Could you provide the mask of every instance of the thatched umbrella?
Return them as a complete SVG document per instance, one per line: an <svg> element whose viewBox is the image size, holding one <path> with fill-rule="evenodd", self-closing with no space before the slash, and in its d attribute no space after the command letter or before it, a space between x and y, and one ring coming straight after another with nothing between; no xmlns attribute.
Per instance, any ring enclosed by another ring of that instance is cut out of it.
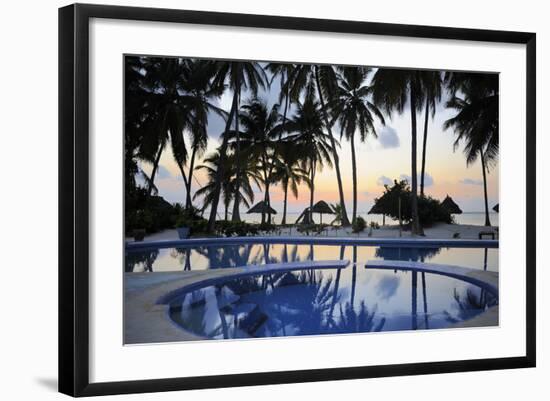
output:
<svg viewBox="0 0 550 401"><path fill-rule="evenodd" d="M271 206L267 205L265 201L260 201L245 213L250 214L256 213L259 214L277 214L276 210L274 210Z"/></svg>
<svg viewBox="0 0 550 401"><path fill-rule="evenodd" d="M455 214L462 214L462 210L459 207L453 200L452 198L447 195L446 197L441 204L441 206L442 206L450 212L448 213Z"/></svg>
<svg viewBox="0 0 550 401"><path fill-rule="evenodd" d="M305 208L296 220L295 224L310 224L312 223L311 219L311 215L309 211L310 208L308 207L306 208Z"/></svg>
<svg viewBox="0 0 550 401"><path fill-rule="evenodd" d="M335 214L334 210L324 201L322 200L314 204L311 210L312 213L319 213L320 215L320 224L322 224L322 215L325 214Z"/></svg>
<svg viewBox="0 0 550 401"><path fill-rule="evenodd" d="M385 226L385 216L386 214L383 209L379 202L375 202L375 203L371 208L368 213L369 214L382 214L383 216L383 226Z"/></svg>
<svg viewBox="0 0 550 401"><path fill-rule="evenodd" d="M493 208L494 211L498 213L499 213L499 204L496 204Z"/></svg>

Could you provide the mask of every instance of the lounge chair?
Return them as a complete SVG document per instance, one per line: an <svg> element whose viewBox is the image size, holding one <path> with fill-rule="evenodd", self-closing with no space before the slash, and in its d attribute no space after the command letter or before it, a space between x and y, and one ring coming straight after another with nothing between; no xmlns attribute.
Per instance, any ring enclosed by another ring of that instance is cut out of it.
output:
<svg viewBox="0 0 550 401"><path fill-rule="evenodd" d="M495 232L493 231L480 231L478 235L478 236L480 240L483 239L483 236L490 236L494 241L495 237Z"/></svg>

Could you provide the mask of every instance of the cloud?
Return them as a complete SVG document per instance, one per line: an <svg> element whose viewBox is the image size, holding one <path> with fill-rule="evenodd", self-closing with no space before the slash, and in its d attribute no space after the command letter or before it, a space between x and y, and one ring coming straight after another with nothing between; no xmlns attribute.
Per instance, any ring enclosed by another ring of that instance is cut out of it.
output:
<svg viewBox="0 0 550 401"><path fill-rule="evenodd" d="M156 178L161 179L166 179L173 178L173 177L169 170L165 167L161 165L159 165L156 174Z"/></svg>
<svg viewBox="0 0 550 401"><path fill-rule="evenodd" d="M384 277L381 279L376 287L376 292L378 296L382 299L387 301L395 295L400 284L400 278L392 276L388 277Z"/></svg>
<svg viewBox="0 0 550 401"><path fill-rule="evenodd" d="M427 172L425 174L424 181L424 185L425 187L429 187L433 185L434 183L433 177ZM401 180L405 180L410 184L412 180L411 181L411 176L406 174L401 174L399 178ZM418 185L420 185L421 180L421 176L419 173L418 175Z"/></svg>
<svg viewBox="0 0 550 401"><path fill-rule="evenodd" d="M393 184L393 180L387 177L382 175L377 180L377 185L382 186L387 185L391 185Z"/></svg>
<svg viewBox="0 0 550 401"><path fill-rule="evenodd" d="M387 149L392 148L396 148L400 146L400 141L397 132L394 128L388 126L384 126L378 133L378 140L382 148Z"/></svg>
<svg viewBox="0 0 550 401"><path fill-rule="evenodd" d="M483 181L481 180L466 178L459 181L461 184L472 185L476 185L480 186L483 185Z"/></svg>

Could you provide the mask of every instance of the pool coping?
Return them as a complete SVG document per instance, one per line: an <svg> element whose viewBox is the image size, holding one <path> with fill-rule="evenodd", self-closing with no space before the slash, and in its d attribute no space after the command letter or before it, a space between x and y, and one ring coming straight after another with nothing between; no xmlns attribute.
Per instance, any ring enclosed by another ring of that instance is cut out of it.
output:
<svg viewBox="0 0 550 401"><path fill-rule="evenodd" d="M276 263L266 269L264 265L217 269L198 271L125 273L124 320L124 344L128 345L186 341L209 340L184 330L169 318L169 301L187 291L200 288L233 278L278 272L317 269L345 269L349 263L348 259L337 261L315 261L315 266L306 267L308 262L300 262L300 266L283 263ZM390 261L393 265L376 260L366 262L365 268L373 268L421 271L449 276L472 283L498 295L499 273L451 265L441 265L416 262ZM452 325L448 328L456 328L498 326L499 322L498 306L495 306L469 320ZM129 291L126 280L146 280L153 277L158 278L152 284L135 291Z"/></svg>
<svg viewBox="0 0 550 401"><path fill-rule="evenodd" d="M331 245L359 245L413 247L421 245L426 247L499 248L499 240L450 239L408 238L331 237L297 236L247 236L245 237L213 237L150 241L130 242L125 243L126 250L130 251L139 249L196 246L228 245L256 243L271 244L282 244Z"/></svg>

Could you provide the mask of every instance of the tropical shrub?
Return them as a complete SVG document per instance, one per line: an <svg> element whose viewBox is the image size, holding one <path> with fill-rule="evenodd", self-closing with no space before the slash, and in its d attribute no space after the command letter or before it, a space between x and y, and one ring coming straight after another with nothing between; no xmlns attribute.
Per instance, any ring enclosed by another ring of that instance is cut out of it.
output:
<svg viewBox="0 0 550 401"><path fill-rule="evenodd" d="M174 207L160 196L148 196L140 191L136 191L136 197L132 199L125 205L126 223L125 229L127 234L131 233L136 229L145 229L147 233L153 233L165 229L173 227L174 213Z"/></svg>
<svg viewBox="0 0 550 401"><path fill-rule="evenodd" d="M275 225L267 223L261 224L257 224L242 222L236 222L228 221L222 220L224 221L216 221L215 230L218 235L222 235L227 237L238 236L249 236L258 235L262 231L264 232L269 231L273 231L276 227Z"/></svg>
<svg viewBox="0 0 550 401"><path fill-rule="evenodd" d="M329 225L325 224L318 224L312 223L314 224L302 224L298 225L297 230L297 231L301 233L305 233L309 235L310 233L314 233L318 234L322 233L324 229Z"/></svg>
<svg viewBox="0 0 550 401"><path fill-rule="evenodd" d="M174 223L174 228L185 227L189 227L191 236L204 235L207 231L207 220L200 216L197 209L192 208L190 209L183 209L179 210L179 213L175 216ZM178 208L178 203L175 206L176 211Z"/></svg>
<svg viewBox="0 0 550 401"><path fill-rule="evenodd" d="M358 216L352 223L352 229L353 233L358 233L364 231L367 225L365 219L360 216Z"/></svg>
<svg viewBox="0 0 550 401"><path fill-rule="evenodd" d="M401 203L401 219L406 224L410 223L412 219L411 197L411 190L407 181L396 181L392 187L385 185L385 190L382 197L375 199L375 207L378 212L389 216L396 220L399 220L399 203ZM423 226L430 226L438 222L449 223L453 223L452 215L445 208L441 206L441 202L429 196L418 196L418 209L420 224Z"/></svg>

